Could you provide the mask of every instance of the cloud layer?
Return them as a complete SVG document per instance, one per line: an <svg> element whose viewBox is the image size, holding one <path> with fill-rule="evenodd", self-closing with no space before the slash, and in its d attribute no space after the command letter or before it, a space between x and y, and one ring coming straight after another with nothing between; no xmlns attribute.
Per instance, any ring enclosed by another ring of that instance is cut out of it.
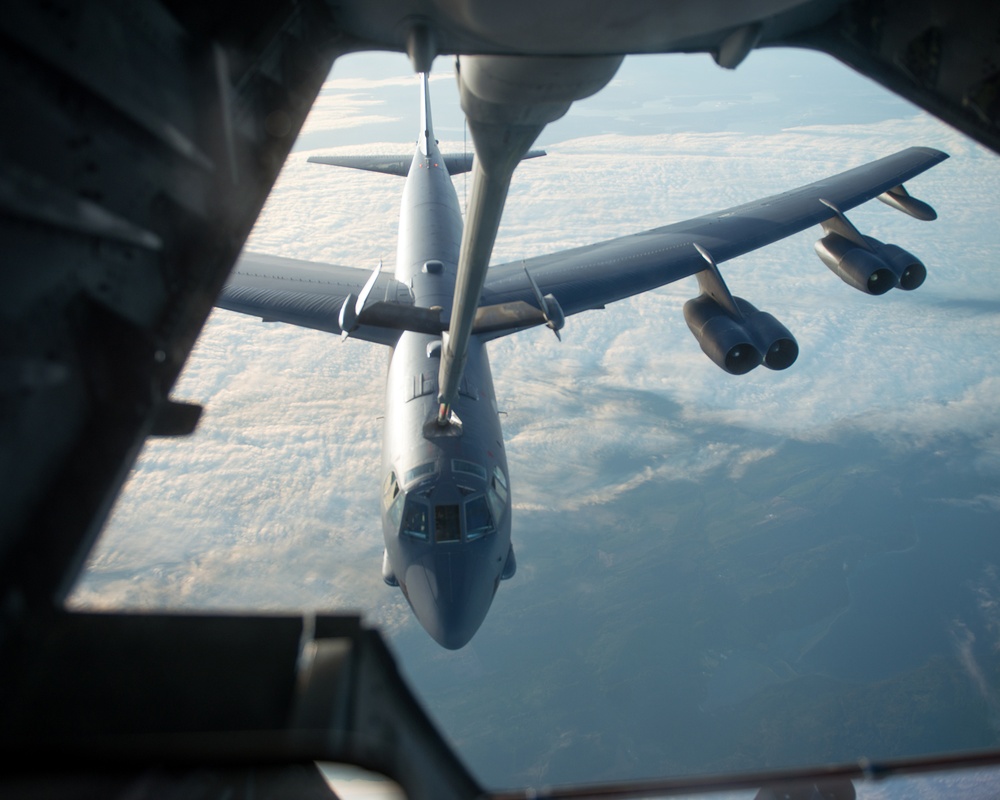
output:
<svg viewBox="0 0 1000 800"><path fill-rule="evenodd" d="M440 652L418 626L400 594L380 581L379 467L386 349L216 311L209 321L174 394L206 405L204 420L190 440L148 442L72 600L78 606L108 608L358 609L386 631L413 681L475 766L502 776L592 775L580 763L613 777L650 763L637 754L666 744L601 729L557 727L570 705L583 717L606 701L639 716L663 703L640 690L628 701L629 680L663 686L661 671L691 627L667 617L645 620L656 633L608 667L609 656L651 594L645 565L671 559L663 569L696 569L668 549L689 532L681 510L686 494L708 497L694 532L731 537L705 546L734 548L803 513L809 502L764 482L765 496L743 498L748 478L775 465L785 452L851 441L875 442L887 452L953 460L955 477L934 501L946 528L951 510L995 526L997 515L1000 293L992 267L1000 247L997 219L1000 160L929 117L902 112L895 97L856 114L875 121L831 121L827 108L803 115L781 87L768 87L786 121L770 129L742 103L724 105L688 128L675 119L669 132L649 132L684 98L651 94L650 114L610 95L560 123L563 138L548 140L549 156L523 164L514 179L493 261L510 261L654 227L788 189L918 143L947 150L953 158L910 183L910 192L937 207L939 221L922 224L875 202L849 215L863 232L910 249L928 265L929 279L918 292L871 298L844 286L814 255L815 229L721 266L733 291L780 318L800 340L801 356L788 372L727 376L705 358L683 322L682 305L697 292L693 279L568 320L561 345L546 329L529 331L493 343L491 355L510 461L519 575L502 587L482 631L461 653ZM380 260L394 265L401 179L305 163L309 148L290 157L247 245L255 250L370 269ZM303 138L351 130L371 153L407 152L415 129L416 91L412 76L360 81L349 75L327 84ZM783 542L734 560L752 576L729 611L741 614L750 588L812 570L826 543L799 564ZM513 714L509 699L549 663L563 664L561 685L527 697L515 720L468 720L468 692ZM495 744L507 730L544 739L531 754L498 761ZM444 112L438 133L445 149L462 149L459 126ZM734 578L709 568L699 581L728 590ZM862 558L831 560L839 579ZM747 515L732 516L728 496L741 496ZM322 153L363 151L358 144L323 148ZM440 98L452 84L442 78L431 90ZM863 463L877 487L889 479ZM692 657L719 662L718 648ZM384 122L398 119L397 141Z"/></svg>
<svg viewBox="0 0 1000 800"><path fill-rule="evenodd" d="M991 345L1000 333L1000 297L988 272L1000 235L974 198L990 197L1000 173L996 158L924 116L865 125L804 126L766 135L731 133L586 137L551 145L548 157L524 164L515 179L493 261L514 260L652 227L799 185L917 142L943 148L954 157L912 183L910 191L937 206L940 220L921 224L874 202L850 216L864 232L909 247L928 264L930 278L917 293L870 298L840 283L812 254L813 233L805 233L722 266L732 290L780 317L800 339L801 359L784 374L760 369L743 378L725 375L706 359L684 325L680 307L696 292L693 279L569 320L562 345L542 329L498 341L491 349L520 511L594 503L658 475L697 475L726 462L734 470L773 447L772 436L824 441L847 429L863 429L902 443L996 426L1000 375ZM388 598L375 573L381 546L376 514L383 378L387 353L377 347L216 312L206 330L175 393L207 405L206 419L192 441L149 443L94 560L94 570L127 573L151 558L160 587L152 595L128 582L83 596L102 605L198 603L276 607L360 605L381 608ZM401 179L305 163L308 151L289 158L247 248L370 269L380 259L393 264ZM679 405L680 427L614 398L621 387ZM763 438L693 448L690 430L736 425ZM310 564L305 580L288 587L282 570L296 555ZM129 531L138 526L164 528L164 535L138 545ZM630 453L615 469L601 470L613 453ZM995 458L997 442L984 439L984 460ZM400 145L374 143L368 152L400 150ZM409 78L370 83L365 88L410 83ZM316 550L331 554L328 568L316 564ZM247 569L253 577L254 593L242 595ZM229 590L214 578L233 575ZM578 436L585 418L589 435Z"/></svg>

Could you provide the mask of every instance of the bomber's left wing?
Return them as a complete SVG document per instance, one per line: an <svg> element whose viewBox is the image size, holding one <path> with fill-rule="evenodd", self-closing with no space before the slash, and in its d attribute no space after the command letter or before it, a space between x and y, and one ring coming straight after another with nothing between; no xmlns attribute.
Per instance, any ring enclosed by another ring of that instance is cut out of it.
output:
<svg viewBox="0 0 1000 800"><path fill-rule="evenodd" d="M637 234L490 268L480 304L538 306L557 330L563 316L595 308L697 274L703 295L684 309L688 324L708 355L730 372L747 371L731 361L733 348L749 343L761 349L759 363L775 366L767 361L768 349L788 332L774 319L729 293L715 265L764 246L820 223L826 235L816 245L821 259L847 283L874 295L896 286L910 290L923 282L924 266L905 250L860 234L842 213L875 197L919 219L935 219L934 209L906 193L903 183L948 158L947 154L931 148L914 147L811 184L739 206ZM511 332L513 324L485 336L498 336Z"/></svg>
<svg viewBox="0 0 1000 800"><path fill-rule="evenodd" d="M215 303L217 307L259 317L266 322L283 322L313 329L353 336L360 339L390 345L395 343L403 329L440 333L441 328L438 313L414 307L407 287L379 269L371 273L354 268L244 251Z"/></svg>

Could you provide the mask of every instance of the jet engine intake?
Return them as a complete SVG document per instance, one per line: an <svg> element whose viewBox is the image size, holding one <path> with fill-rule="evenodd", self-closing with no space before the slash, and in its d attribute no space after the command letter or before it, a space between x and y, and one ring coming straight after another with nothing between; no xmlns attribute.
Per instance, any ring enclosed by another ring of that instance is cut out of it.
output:
<svg viewBox="0 0 1000 800"><path fill-rule="evenodd" d="M871 243L877 245L881 248L881 256L889 265L897 277L899 288L908 291L915 289L922 285L927 275L926 266L912 254L895 244L883 244L869 237L864 237Z"/></svg>
<svg viewBox="0 0 1000 800"><path fill-rule="evenodd" d="M797 358L798 346L792 334L771 314L760 311L749 302L739 297L732 298L744 319L736 319L708 294L702 294L684 305L685 320L702 349L710 359L726 372L737 375L747 373L762 363L770 369L780 370L789 367Z"/></svg>
<svg viewBox="0 0 1000 800"><path fill-rule="evenodd" d="M846 283L868 294L880 295L897 286L907 291L918 288L926 279L926 268L915 256L894 244L885 244L871 237L863 236L866 247L836 232L829 232L815 243L816 253L826 266Z"/></svg>

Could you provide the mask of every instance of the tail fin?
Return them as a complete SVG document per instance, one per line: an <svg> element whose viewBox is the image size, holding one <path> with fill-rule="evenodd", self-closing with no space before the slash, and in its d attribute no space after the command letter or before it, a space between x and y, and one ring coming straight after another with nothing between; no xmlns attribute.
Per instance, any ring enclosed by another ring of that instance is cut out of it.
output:
<svg viewBox="0 0 1000 800"><path fill-rule="evenodd" d="M428 73L419 73L420 83L420 131L417 144L419 152L424 156L442 160L449 174L453 176L472 170L473 158L472 153L452 154L441 154L433 130L428 82ZM370 171L404 177L408 175L413 155L413 154L313 156L308 158L309 162ZM522 160L545 156L545 150L530 150L523 156Z"/></svg>

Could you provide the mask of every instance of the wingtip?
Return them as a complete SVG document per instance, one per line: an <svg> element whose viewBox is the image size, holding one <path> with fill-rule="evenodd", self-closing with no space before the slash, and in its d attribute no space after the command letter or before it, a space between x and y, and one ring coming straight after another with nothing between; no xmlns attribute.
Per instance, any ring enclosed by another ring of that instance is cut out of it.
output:
<svg viewBox="0 0 1000 800"><path fill-rule="evenodd" d="M913 149L921 152L928 157L935 159L936 163L940 163L940 162L950 158L950 154L939 149L927 146L918 146L913 148Z"/></svg>

